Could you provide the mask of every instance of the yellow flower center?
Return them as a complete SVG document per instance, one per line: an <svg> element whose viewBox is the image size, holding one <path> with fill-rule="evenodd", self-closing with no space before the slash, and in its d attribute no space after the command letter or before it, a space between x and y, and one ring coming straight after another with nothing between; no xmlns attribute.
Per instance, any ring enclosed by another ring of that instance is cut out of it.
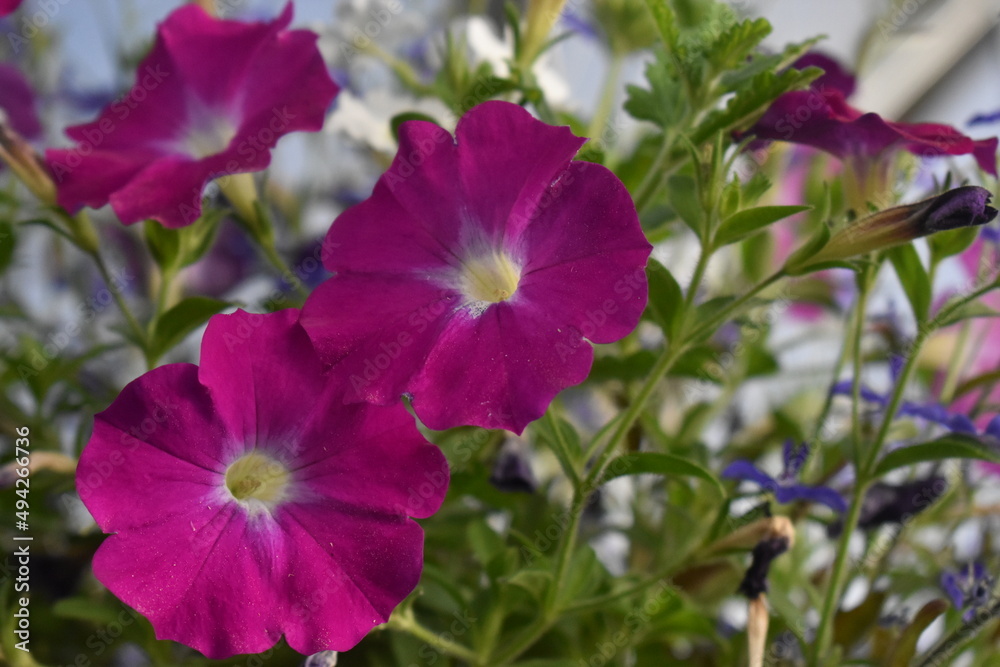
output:
<svg viewBox="0 0 1000 667"><path fill-rule="evenodd" d="M466 260L463 264L460 276L460 288L464 296L470 301L497 303L508 300L516 291L520 280L520 271L507 255L498 251L494 251L489 254Z"/></svg>
<svg viewBox="0 0 1000 667"><path fill-rule="evenodd" d="M283 464L272 458L256 451L251 451L230 464L225 473L225 483L234 498L241 501L254 499L270 505L275 504L286 498L290 475L289 471Z"/></svg>

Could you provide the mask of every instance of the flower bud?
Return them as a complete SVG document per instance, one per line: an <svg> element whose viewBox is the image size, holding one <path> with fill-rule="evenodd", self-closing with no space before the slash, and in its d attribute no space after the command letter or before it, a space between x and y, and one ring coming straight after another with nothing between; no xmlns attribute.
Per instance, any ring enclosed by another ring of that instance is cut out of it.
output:
<svg viewBox="0 0 1000 667"><path fill-rule="evenodd" d="M875 213L840 230L817 252L804 256L795 252L785 267L787 274L796 275L873 251L890 248L936 232L988 223L996 217L998 211L989 205L991 193L984 188L976 186L963 186L913 204L894 207Z"/></svg>
<svg viewBox="0 0 1000 667"><path fill-rule="evenodd" d="M5 122L0 121L0 159L9 166L14 173L32 192L42 203L53 205L56 201L56 187L50 175L41 158L23 138Z"/></svg>

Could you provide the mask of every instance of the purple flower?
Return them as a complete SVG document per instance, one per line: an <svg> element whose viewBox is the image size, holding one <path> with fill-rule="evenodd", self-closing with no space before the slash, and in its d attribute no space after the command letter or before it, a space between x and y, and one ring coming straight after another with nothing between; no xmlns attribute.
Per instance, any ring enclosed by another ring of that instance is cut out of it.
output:
<svg viewBox="0 0 1000 667"><path fill-rule="evenodd" d="M946 571L941 574L940 585L952 601L955 610L964 610L963 620L967 622L973 619L979 610L990 602L994 581L980 561L967 564L957 572Z"/></svg>
<svg viewBox="0 0 1000 667"><path fill-rule="evenodd" d="M15 67L8 65L0 64L0 120L6 119L7 123L19 134L28 139L37 139L42 133L42 128L37 115L35 95L30 84L21 72Z"/></svg>
<svg viewBox="0 0 1000 667"><path fill-rule="evenodd" d="M916 417L944 427L953 432L977 435L978 431L970 418L965 415L950 412L943 405L931 402L921 403L909 401L903 401L900 405L897 416ZM864 401L875 404L884 409L888 404L888 395L883 395L862 385L860 389L860 396ZM834 395L852 396L852 380L845 380L835 384L831 390ZM1000 423L996 431L1000 432Z"/></svg>
<svg viewBox="0 0 1000 667"><path fill-rule="evenodd" d="M439 507L448 486L448 467L442 453L422 437L404 406L344 405L345 376L327 373L297 321L298 311L288 310L266 315L237 314L213 316L203 337L200 366L178 362L155 368L125 387L109 408L96 416L93 435L81 455L75 478L80 497L107 537L94 556L93 574L118 597L150 620L158 638L180 641L213 658L265 651L283 636L292 648L304 654L352 648L372 627L386 621L394 607L416 586L422 567L423 532L413 518L429 517Z"/></svg>
<svg viewBox="0 0 1000 667"><path fill-rule="evenodd" d="M107 107L95 121L67 129L67 135L79 143L75 148L47 150L46 159L58 186L60 205L73 212L83 206L100 207L109 202L122 222L128 224L152 218L169 227L183 227L200 217L203 186L216 177L262 170L270 163L271 151L281 136L297 130L318 131L322 126L326 110L338 89L329 76L316 43L316 34L302 30L286 30L292 18L291 2L273 22L244 23L213 18L194 3L178 8L160 25L152 52L139 65L136 84L123 98Z"/></svg>
<svg viewBox="0 0 1000 667"><path fill-rule="evenodd" d="M738 460L731 463L721 474L725 478L756 482L763 490L773 493L777 501L783 504L798 500L805 500L825 505L838 512L844 512L847 508L846 501L834 490L825 486L807 486L798 482L798 476L809 455L809 446L805 443L795 448L792 440L787 440L783 446L783 472L776 478L769 475L748 460Z"/></svg>
<svg viewBox="0 0 1000 667"><path fill-rule="evenodd" d="M304 306L302 322L326 362L337 363L351 381L354 399L389 405L407 394L419 419L434 430L469 424L521 432L528 423L542 415L556 393L587 378L593 359L592 343L611 343L635 329L648 296L644 269L651 247L641 230L632 199L620 181L602 165L571 160L584 142L567 128L545 125L516 104L489 101L472 109L460 120L454 137L430 122L408 121L400 126L399 150L391 168L378 180L371 198L338 216L327 235L325 265L335 275L315 290Z"/></svg>
<svg viewBox="0 0 1000 667"><path fill-rule="evenodd" d="M847 83L846 72L826 57L807 54L793 66L797 68L814 64L828 71L807 90L790 92L780 96L747 133L759 139L786 141L815 147L844 160L855 158L873 160L896 150L904 150L923 157L972 154L983 170L997 177L997 137L975 141L948 125L928 123L908 123L887 121L874 113L865 113L849 105L846 100L854 87Z"/></svg>

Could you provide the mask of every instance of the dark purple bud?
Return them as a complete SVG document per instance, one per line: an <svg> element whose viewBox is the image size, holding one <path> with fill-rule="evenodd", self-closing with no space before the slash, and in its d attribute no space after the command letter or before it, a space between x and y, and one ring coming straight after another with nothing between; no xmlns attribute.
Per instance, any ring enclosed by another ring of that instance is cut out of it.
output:
<svg viewBox="0 0 1000 667"><path fill-rule="evenodd" d="M738 591L750 600L755 599L768 590L767 578L772 561L789 549L789 538L782 536L766 538L755 546L752 552L752 560L739 586Z"/></svg>

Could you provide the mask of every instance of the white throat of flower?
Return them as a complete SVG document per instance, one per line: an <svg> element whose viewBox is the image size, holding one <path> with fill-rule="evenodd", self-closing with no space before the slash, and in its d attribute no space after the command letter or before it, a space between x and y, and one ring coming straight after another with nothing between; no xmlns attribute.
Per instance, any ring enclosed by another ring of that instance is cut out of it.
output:
<svg viewBox="0 0 1000 667"><path fill-rule="evenodd" d="M223 152L229 145L236 134L237 129L230 120L221 115L213 114L207 112L198 116L190 125L180 141L180 150L196 159L200 159Z"/></svg>
<svg viewBox="0 0 1000 667"><path fill-rule="evenodd" d="M521 276L520 268L505 252L494 250L487 253L474 256L464 260L459 271L458 287L465 299L466 303L470 303L478 312L486 309L489 305L506 301L513 297L518 287Z"/></svg>
<svg viewBox="0 0 1000 667"><path fill-rule="evenodd" d="M289 497L290 473L283 463L259 451L251 451L237 459L227 467L225 474L225 485L234 499L248 506L259 504L271 510Z"/></svg>

